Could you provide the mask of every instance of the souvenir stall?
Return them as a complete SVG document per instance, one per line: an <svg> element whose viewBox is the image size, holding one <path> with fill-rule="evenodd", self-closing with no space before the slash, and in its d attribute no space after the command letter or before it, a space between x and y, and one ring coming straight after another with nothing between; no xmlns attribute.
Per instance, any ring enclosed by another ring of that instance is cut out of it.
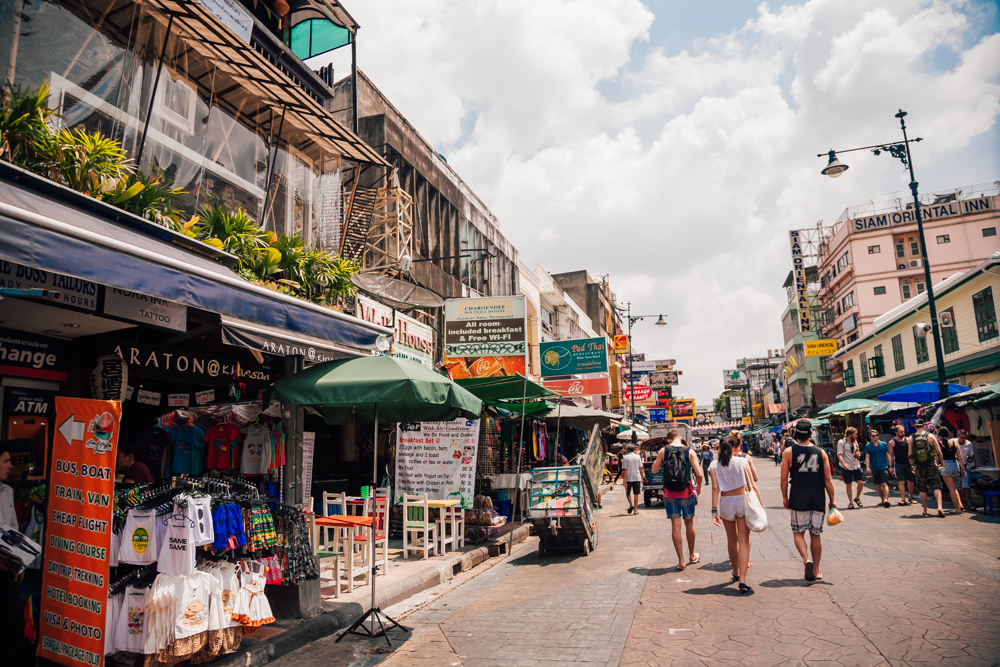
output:
<svg viewBox="0 0 1000 667"><path fill-rule="evenodd" d="M964 429L973 445L972 460L967 462L973 473L973 484L981 490L1000 490L1000 410L1000 382L955 394L927 406L921 414L935 426L947 426L953 435Z"/></svg>
<svg viewBox="0 0 1000 667"><path fill-rule="evenodd" d="M826 447L835 447L836 442L843 438L847 428L852 427L856 428L859 434L867 434L866 414L883 404L879 401L867 399L848 399L829 406L818 412L818 416L827 418L829 422L828 432L831 444ZM888 440L890 436L880 434L881 440ZM861 441L867 442L867 435Z"/></svg>

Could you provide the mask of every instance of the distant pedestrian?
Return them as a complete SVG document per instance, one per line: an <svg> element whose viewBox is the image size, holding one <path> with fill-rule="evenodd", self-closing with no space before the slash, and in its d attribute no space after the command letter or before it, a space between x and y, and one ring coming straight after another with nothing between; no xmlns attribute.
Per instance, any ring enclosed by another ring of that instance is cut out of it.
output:
<svg viewBox="0 0 1000 667"><path fill-rule="evenodd" d="M963 498L963 504L966 509L970 511L975 511L975 506L972 501L970 471L970 467L974 467L974 445L968 438L968 432L961 428L958 432L955 442L959 449L961 458L964 465L964 475L961 481L961 486Z"/></svg>
<svg viewBox="0 0 1000 667"><path fill-rule="evenodd" d="M775 466L780 466L781 448L781 439L780 435L772 439L772 450Z"/></svg>
<svg viewBox="0 0 1000 667"><path fill-rule="evenodd" d="M908 505L916 502L913 495L916 483L916 477L909 459L909 439L905 435L905 427L897 424L893 438L889 443L893 457L894 471L898 484L898 488L901 498L899 505Z"/></svg>
<svg viewBox="0 0 1000 667"><path fill-rule="evenodd" d="M959 491L961 483L961 478L965 476L965 466L960 450L955 441L950 439L950 430L943 426L938 429L937 437L942 454L943 464L942 476L951 498L954 507L952 514L959 514L964 510Z"/></svg>
<svg viewBox="0 0 1000 667"><path fill-rule="evenodd" d="M678 559L678 570L685 569L682 528L682 520L686 535L690 559L687 564L694 564L700 562L700 555L695 552L695 534L694 519L698 492L703 484L703 473L695 451L684 443L676 430L670 430L667 434L669 444L660 450L652 468L654 476L663 467L663 498L665 510L672 524L672 539Z"/></svg>
<svg viewBox="0 0 1000 667"><path fill-rule="evenodd" d="M612 481L612 485L617 484L619 479L622 475L624 471L622 464L623 455L620 452L616 454L612 454L612 463L613 469L616 473L614 480Z"/></svg>
<svg viewBox="0 0 1000 667"><path fill-rule="evenodd" d="M811 423L804 418L797 422L792 435L796 443L782 454L781 489L784 507L790 511L794 542L803 560L806 581L823 580L820 570L822 551L821 537L827 508L824 492L829 495L829 507L836 507L834 486L832 481L829 461L825 451L811 443ZM810 533L810 542L807 547L805 537L806 530ZM789 495L789 482L791 482L791 490Z"/></svg>
<svg viewBox="0 0 1000 667"><path fill-rule="evenodd" d="M715 525L724 527L727 534L727 543L733 579L739 581L739 589L741 593L750 593L753 589L745 582L749 565L750 531L745 520L744 492L748 487L760 495L750 476L746 458L733 456L733 439L727 438L721 442L718 461L713 461L709 469L709 474L712 479L712 519Z"/></svg>
<svg viewBox="0 0 1000 667"><path fill-rule="evenodd" d="M888 500L889 496L889 469L891 453L887 444L879 440L877 429L870 428L870 441L865 448L865 458L867 473L871 475L880 497L880 506L891 507Z"/></svg>
<svg viewBox="0 0 1000 667"><path fill-rule="evenodd" d="M916 488L919 493L924 517L929 515L927 504L927 493L933 493L937 503L937 515L941 518L945 517L942 507L942 480L937 466L942 460L942 452L936 437L925 430L925 423L921 420L917 420L914 424L916 432L910 439L909 458L914 468L916 480Z"/></svg>
<svg viewBox="0 0 1000 667"><path fill-rule="evenodd" d="M700 456L700 461L703 473L705 474L705 483L708 484L710 483L706 472L714 459L714 455L709 444L706 443L702 445L702 450Z"/></svg>
<svg viewBox="0 0 1000 667"><path fill-rule="evenodd" d="M858 507L863 507L861 496L864 486L865 478L860 459L860 450L857 441L857 429L853 427L848 427L845 432L845 437L837 443L837 458L841 471L843 481L846 487L847 496L849 501L848 509L854 509L856 503ZM855 482L857 486L856 493L854 490Z"/></svg>
<svg viewBox="0 0 1000 667"><path fill-rule="evenodd" d="M625 474L626 493L626 497L629 502L628 514L637 513L638 500L641 493L641 489L643 474L643 465L641 457L636 452L636 445L634 442L627 445L627 452L622 461L622 468Z"/></svg>

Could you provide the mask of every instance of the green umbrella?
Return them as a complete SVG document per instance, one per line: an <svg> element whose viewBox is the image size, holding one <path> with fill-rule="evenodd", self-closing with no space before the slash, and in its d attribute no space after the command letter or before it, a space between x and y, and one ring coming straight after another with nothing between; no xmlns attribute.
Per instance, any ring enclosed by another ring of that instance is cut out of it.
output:
<svg viewBox="0 0 1000 667"><path fill-rule="evenodd" d="M873 416L889 414L893 412L906 410L920 407L921 403L901 402L885 402L871 410L868 416Z"/></svg>
<svg viewBox="0 0 1000 667"><path fill-rule="evenodd" d="M869 411L882 404L880 401L865 399L847 399L834 404L818 412L818 415L828 415L864 411Z"/></svg>

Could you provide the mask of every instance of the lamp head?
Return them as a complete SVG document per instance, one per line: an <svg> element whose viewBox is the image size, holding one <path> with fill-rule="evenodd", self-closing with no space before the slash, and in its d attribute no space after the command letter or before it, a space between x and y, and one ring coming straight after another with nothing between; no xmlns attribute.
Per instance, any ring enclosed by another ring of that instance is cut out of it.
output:
<svg viewBox="0 0 1000 667"><path fill-rule="evenodd" d="M404 254L399 258L398 267L401 272L409 272L411 265L412 260L408 254Z"/></svg>
<svg viewBox="0 0 1000 667"><path fill-rule="evenodd" d="M837 159L835 151L831 150L829 153L829 160L828 164L821 172L821 174L836 178L838 177L850 167L842 163Z"/></svg>
<svg viewBox="0 0 1000 667"><path fill-rule="evenodd" d="M661 313L658 320L655 323L656 326L661 328L665 326L667 324L666 323Z"/></svg>

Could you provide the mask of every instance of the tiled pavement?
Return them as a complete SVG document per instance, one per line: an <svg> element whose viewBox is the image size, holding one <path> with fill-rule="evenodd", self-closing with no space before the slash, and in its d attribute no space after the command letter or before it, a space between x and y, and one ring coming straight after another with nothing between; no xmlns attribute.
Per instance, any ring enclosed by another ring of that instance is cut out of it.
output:
<svg viewBox="0 0 1000 667"><path fill-rule="evenodd" d="M875 493L866 493L867 508L844 512L844 524L824 530L823 582L806 584L789 528L787 512L780 507L777 469L764 459L755 459L772 528L753 537L749 582L755 589L753 596L741 596L730 582L724 531L709 524L709 502L700 503L697 521L700 564L677 573L668 524L659 506L626 516L621 488L605 496L605 509L599 512L600 545L591 555L538 558L533 537L510 558L404 618L414 630L391 656L369 656L353 665L381 664L394 667L477 667L780 664L831 665L1000 665L1000 520L974 515L922 518L914 507L874 508ZM282 659L297 666L344 664L316 644ZM843 501L845 487L837 480L835 489Z"/></svg>

